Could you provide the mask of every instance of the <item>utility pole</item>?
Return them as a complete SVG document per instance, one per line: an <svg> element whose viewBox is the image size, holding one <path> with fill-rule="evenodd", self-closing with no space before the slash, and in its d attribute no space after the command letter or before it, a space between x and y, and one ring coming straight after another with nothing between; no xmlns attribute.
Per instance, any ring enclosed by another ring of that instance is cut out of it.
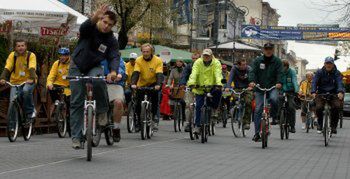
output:
<svg viewBox="0 0 350 179"><path fill-rule="evenodd" d="M214 43L216 46L216 54L217 56L217 51L219 40L219 22L220 24L219 19L219 0L215 0L215 6L214 19L214 23L213 21L214 25L213 32Z"/></svg>

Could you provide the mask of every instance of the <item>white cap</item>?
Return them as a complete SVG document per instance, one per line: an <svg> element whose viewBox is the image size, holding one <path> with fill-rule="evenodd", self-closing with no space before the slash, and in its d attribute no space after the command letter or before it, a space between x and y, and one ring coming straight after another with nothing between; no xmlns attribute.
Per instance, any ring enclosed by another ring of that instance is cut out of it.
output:
<svg viewBox="0 0 350 179"><path fill-rule="evenodd" d="M213 55L213 53L211 49L204 49L202 54L205 55L211 55L209 56Z"/></svg>
<svg viewBox="0 0 350 179"><path fill-rule="evenodd" d="M130 54L129 58L132 59L137 59L138 57L139 56L135 53L130 53Z"/></svg>

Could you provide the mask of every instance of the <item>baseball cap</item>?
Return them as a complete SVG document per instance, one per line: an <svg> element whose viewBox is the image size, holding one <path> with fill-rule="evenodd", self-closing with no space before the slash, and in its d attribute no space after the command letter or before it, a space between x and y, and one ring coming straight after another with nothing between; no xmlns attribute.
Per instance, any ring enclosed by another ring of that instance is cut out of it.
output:
<svg viewBox="0 0 350 179"><path fill-rule="evenodd" d="M202 54L205 55L211 55L209 56L213 55L213 53L211 49L204 49Z"/></svg>
<svg viewBox="0 0 350 179"><path fill-rule="evenodd" d="M334 64L334 58L330 57L326 57L325 59L325 63L330 63Z"/></svg>
<svg viewBox="0 0 350 179"><path fill-rule="evenodd" d="M264 43L264 48L274 48L274 44L270 43L266 43L265 45Z"/></svg>
<svg viewBox="0 0 350 179"><path fill-rule="evenodd" d="M130 53L130 54L129 58L132 59L137 59L138 55L135 53Z"/></svg>

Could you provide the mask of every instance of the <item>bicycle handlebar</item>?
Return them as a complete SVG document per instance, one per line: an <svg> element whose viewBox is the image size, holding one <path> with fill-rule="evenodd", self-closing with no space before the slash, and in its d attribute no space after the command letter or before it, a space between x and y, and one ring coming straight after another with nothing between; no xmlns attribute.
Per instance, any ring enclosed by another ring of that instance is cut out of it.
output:
<svg viewBox="0 0 350 179"><path fill-rule="evenodd" d="M26 84L26 82L21 83L20 85L16 85L9 82L7 80L6 83L7 84L12 87L20 87Z"/></svg>
<svg viewBox="0 0 350 179"><path fill-rule="evenodd" d="M77 80L88 79L92 80L93 79L106 79L106 76L67 76L66 79L69 80Z"/></svg>
<svg viewBox="0 0 350 179"><path fill-rule="evenodd" d="M268 88L261 88L259 84L257 84L256 87L257 88L262 91L267 92L271 91L277 87L275 86L274 86L270 88L266 89Z"/></svg>
<svg viewBox="0 0 350 179"><path fill-rule="evenodd" d="M230 91L234 93L236 95L240 95L246 92L247 91L249 90L246 88L245 88L241 90L243 91L241 92L237 92L233 89L230 89Z"/></svg>

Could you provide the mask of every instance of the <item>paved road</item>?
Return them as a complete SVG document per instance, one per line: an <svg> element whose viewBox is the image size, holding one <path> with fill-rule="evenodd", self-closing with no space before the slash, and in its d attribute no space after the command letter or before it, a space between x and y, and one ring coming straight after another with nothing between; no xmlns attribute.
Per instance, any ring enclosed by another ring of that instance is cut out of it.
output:
<svg viewBox="0 0 350 179"><path fill-rule="evenodd" d="M345 120L343 129L339 129L337 137L333 137L329 147L324 147L322 136L313 131L307 135L298 126L297 133L290 136L290 140L280 141L279 136L279 129L274 127L268 149L263 150L260 143L251 142L251 134L246 138L234 138L230 128L217 128L217 135L209 138L208 144L202 144L198 141L191 141L186 133L173 133L172 128L172 122L161 121L160 131L151 140L141 141L139 134L128 134L124 127L122 131L122 141L110 148L102 140L100 147L93 149L93 162L86 162L85 156L86 151L80 150L76 151L70 148L70 139L60 139L55 135L47 135L35 136L28 142L23 142L22 137L15 143L9 143L7 138L0 138L0 179L10 178L43 179L71 178L76 179L129 178L138 178L142 179L149 178L229 178L270 178L323 178L327 179L334 178L350 178L350 121Z"/></svg>

